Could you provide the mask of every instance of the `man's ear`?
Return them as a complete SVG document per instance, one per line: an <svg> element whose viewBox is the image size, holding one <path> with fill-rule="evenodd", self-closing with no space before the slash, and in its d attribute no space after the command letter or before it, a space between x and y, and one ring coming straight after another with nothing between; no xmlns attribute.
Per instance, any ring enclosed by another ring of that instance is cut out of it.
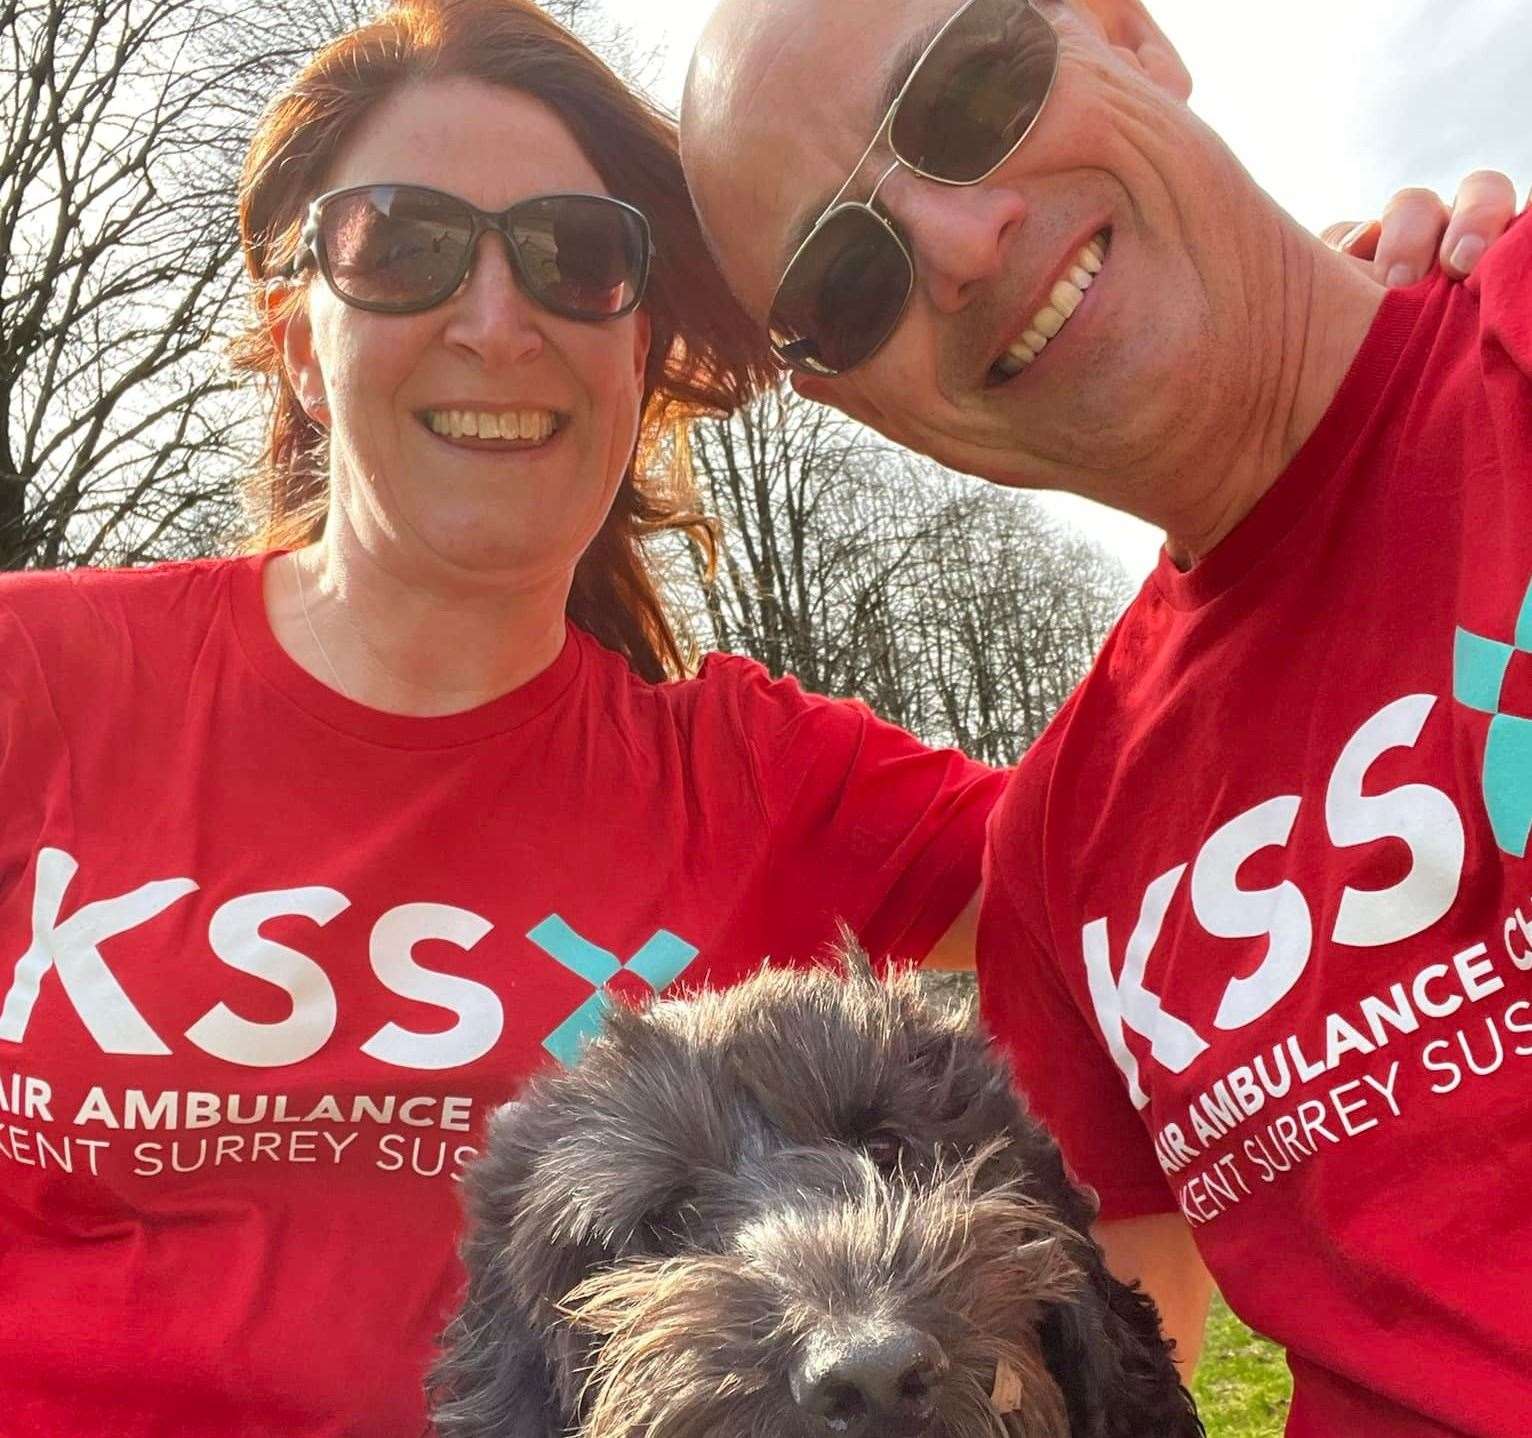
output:
<svg viewBox="0 0 1532 1438"><path fill-rule="evenodd" d="M1078 7L1094 18L1111 45L1125 52L1152 81L1181 102L1188 101L1192 88L1192 79L1177 51L1152 18L1140 0L1074 0Z"/></svg>

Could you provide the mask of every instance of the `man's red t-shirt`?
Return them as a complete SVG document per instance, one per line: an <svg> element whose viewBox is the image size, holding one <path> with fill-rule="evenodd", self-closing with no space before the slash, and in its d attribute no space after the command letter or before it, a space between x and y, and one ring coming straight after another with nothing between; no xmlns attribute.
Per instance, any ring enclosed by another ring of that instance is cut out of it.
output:
<svg viewBox="0 0 1532 1438"><path fill-rule="evenodd" d="M14 1435L215 1438L417 1438L423 1427L422 1373L456 1292L457 1179L486 1115L540 1063L572 1059L608 1004L670 986L732 983L765 959L804 963L824 951L843 916L873 952L921 956L976 889L984 823L1001 778L951 752L930 752L859 705L811 696L742 659L713 656L692 681L653 685L577 630L552 667L515 692L471 712L426 720L363 709L305 675L276 644L265 621L258 559L117 572L16 576L0 587L0 1433Z"/></svg>
<svg viewBox="0 0 1532 1438"><path fill-rule="evenodd" d="M1295 1383L1289 1435L1524 1435L1532 1431L1532 729L1532 220L1523 218L1464 287L1438 280L1388 297L1328 414L1285 474L1216 552L1185 574L1163 559L1068 705L1023 762L992 822L979 967L988 1020L1010 1049L1021 1084L1110 1219L1181 1209L1230 1305L1252 1325L1287 1346Z"/></svg>

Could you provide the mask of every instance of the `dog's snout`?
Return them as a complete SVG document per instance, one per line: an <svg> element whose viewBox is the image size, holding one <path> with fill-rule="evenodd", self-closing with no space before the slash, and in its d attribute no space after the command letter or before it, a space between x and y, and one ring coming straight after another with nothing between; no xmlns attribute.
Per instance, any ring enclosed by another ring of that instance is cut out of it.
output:
<svg viewBox="0 0 1532 1438"><path fill-rule="evenodd" d="M932 1336L905 1325L882 1325L818 1337L807 1346L792 1375L792 1393L797 1406L825 1432L843 1438L876 1438L877 1434L898 1438L917 1438L929 1432L949 1365L944 1351Z"/></svg>

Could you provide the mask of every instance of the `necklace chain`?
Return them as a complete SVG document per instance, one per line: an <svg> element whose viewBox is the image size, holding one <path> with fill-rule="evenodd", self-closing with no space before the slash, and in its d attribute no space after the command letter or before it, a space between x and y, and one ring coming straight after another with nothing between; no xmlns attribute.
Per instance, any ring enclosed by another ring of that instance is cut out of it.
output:
<svg viewBox="0 0 1532 1438"><path fill-rule="evenodd" d="M301 612L310 637L329 671L335 686L342 696L351 699L350 694L340 677L335 666L317 633L310 617L307 601L302 562L295 556L297 583Z"/></svg>

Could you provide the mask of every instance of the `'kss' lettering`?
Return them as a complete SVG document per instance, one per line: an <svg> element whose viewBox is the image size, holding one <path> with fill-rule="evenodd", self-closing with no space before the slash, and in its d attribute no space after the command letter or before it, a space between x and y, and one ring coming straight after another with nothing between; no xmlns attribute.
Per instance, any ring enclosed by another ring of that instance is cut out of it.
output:
<svg viewBox="0 0 1532 1438"><path fill-rule="evenodd" d="M75 859L59 849L43 848L37 856L31 945L18 963L0 1015L0 1040L20 1042L25 1034L43 977L53 969L95 1043L106 1053L163 1055L171 1052L132 1003L99 953L102 942L147 922L198 887L193 880L181 878L150 882L119 898L88 903L60 923L64 894L79 868Z"/></svg>
<svg viewBox="0 0 1532 1438"><path fill-rule="evenodd" d="M1412 694L1389 704L1365 721L1343 748L1330 775L1325 798L1326 829L1337 849L1396 839L1407 847L1411 863L1403 878L1385 890L1343 888L1330 938L1336 944L1366 948L1395 943L1425 931L1448 912L1461 886L1466 843L1461 815L1446 792L1414 782L1375 795L1363 792L1368 770L1384 752L1414 748L1438 700L1430 694ZM1235 880L1246 861L1265 848L1286 849L1298 816L1301 798L1284 794L1242 812L1207 838L1191 865L1190 907L1200 928L1217 939L1266 939L1266 949L1254 971L1228 979L1211 1023L1219 1030L1238 1030L1263 1018L1301 982L1313 951L1313 907L1291 878L1267 889L1242 889ZM1146 1107L1148 1099L1127 1030L1147 1041L1152 1058L1169 1071L1183 1073L1210 1045L1194 1026L1171 1012L1146 982L1147 967L1187 864L1180 864L1149 884L1115 978L1105 916L1082 927L1083 960L1095 1018L1136 1106Z"/></svg>
<svg viewBox="0 0 1532 1438"><path fill-rule="evenodd" d="M369 945L372 968L387 988L401 996L453 1012L458 1022L441 1033L420 1033L389 1022L361 1046L364 1054L399 1067L430 1070L446 1069L473 1062L487 1054L501 1036L504 1018L502 1003L493 990L471 979L424 968L413 958L416 943L440 939L468 952L491 931L493 925L481 916L456 906L413 902L385 912L374 927Z"/></svg>
<svg viewBox="0 0 1532 1438"><path fill-rule="evenodd" d="M116 898L89 902L63 918L64 897L80 866L63 850L44 847L36 860L31 944L17 962L0 1013L0 1042L23 1043L46 975L52 972L95 1043L106 1053L166 1056L173 1051L128 995L101 949L110 941L149 922L200 887L188 877L153 881ZM208 923L207 946L221 964L269 984L286 996L289 1011L278 1021L251 1021L225 1002L216 1003L186 1029L185 1039L212 1057L252 1069L299 1064L322 1051L339 1029L339 996L325 968L309 954L263 935L262 927L279 918L302 918L322 929L352 906L348 897L332 887L304 886L235 896L217 907ZM389 1020L360 1045L361 1053L404 1070L443 1070L470 1064L487 1055L502 1036L505 1015L499 993L474 979L425 966L415 952L425 942L445 943L466 954L495 928L486 917L453 905L420 902L395 905L377 918L367 943L372 972L386 992L446 1011L456 1020L446 1030L421 1032ZM559 1020L543 1047L571 1063L610 1007L614 979L657 995L678 978L700 951L681 937L660 928L625 961L580 935L556 913L525 935L544 955L587 979L593 991Z"/></svg>
<svg viewBox="0 0 1532 1438"><path fill-rule="evenodd" d="M300 915L324 926L350 906L347 897L332 888L313 887L271 891L242 896L220 906L211 920L208 939L215 954L228 966L262 979L283 990L292 1002L289 1018L266 1024L243 1019L222 1002L187 1029L187 1038L212 1056L250 1067L275 1067L301 1062L319 1051L333 1034L338 1016L334 990L324 970L306 954L264 938L259 932L262 922L279 916Z"/></svg>

